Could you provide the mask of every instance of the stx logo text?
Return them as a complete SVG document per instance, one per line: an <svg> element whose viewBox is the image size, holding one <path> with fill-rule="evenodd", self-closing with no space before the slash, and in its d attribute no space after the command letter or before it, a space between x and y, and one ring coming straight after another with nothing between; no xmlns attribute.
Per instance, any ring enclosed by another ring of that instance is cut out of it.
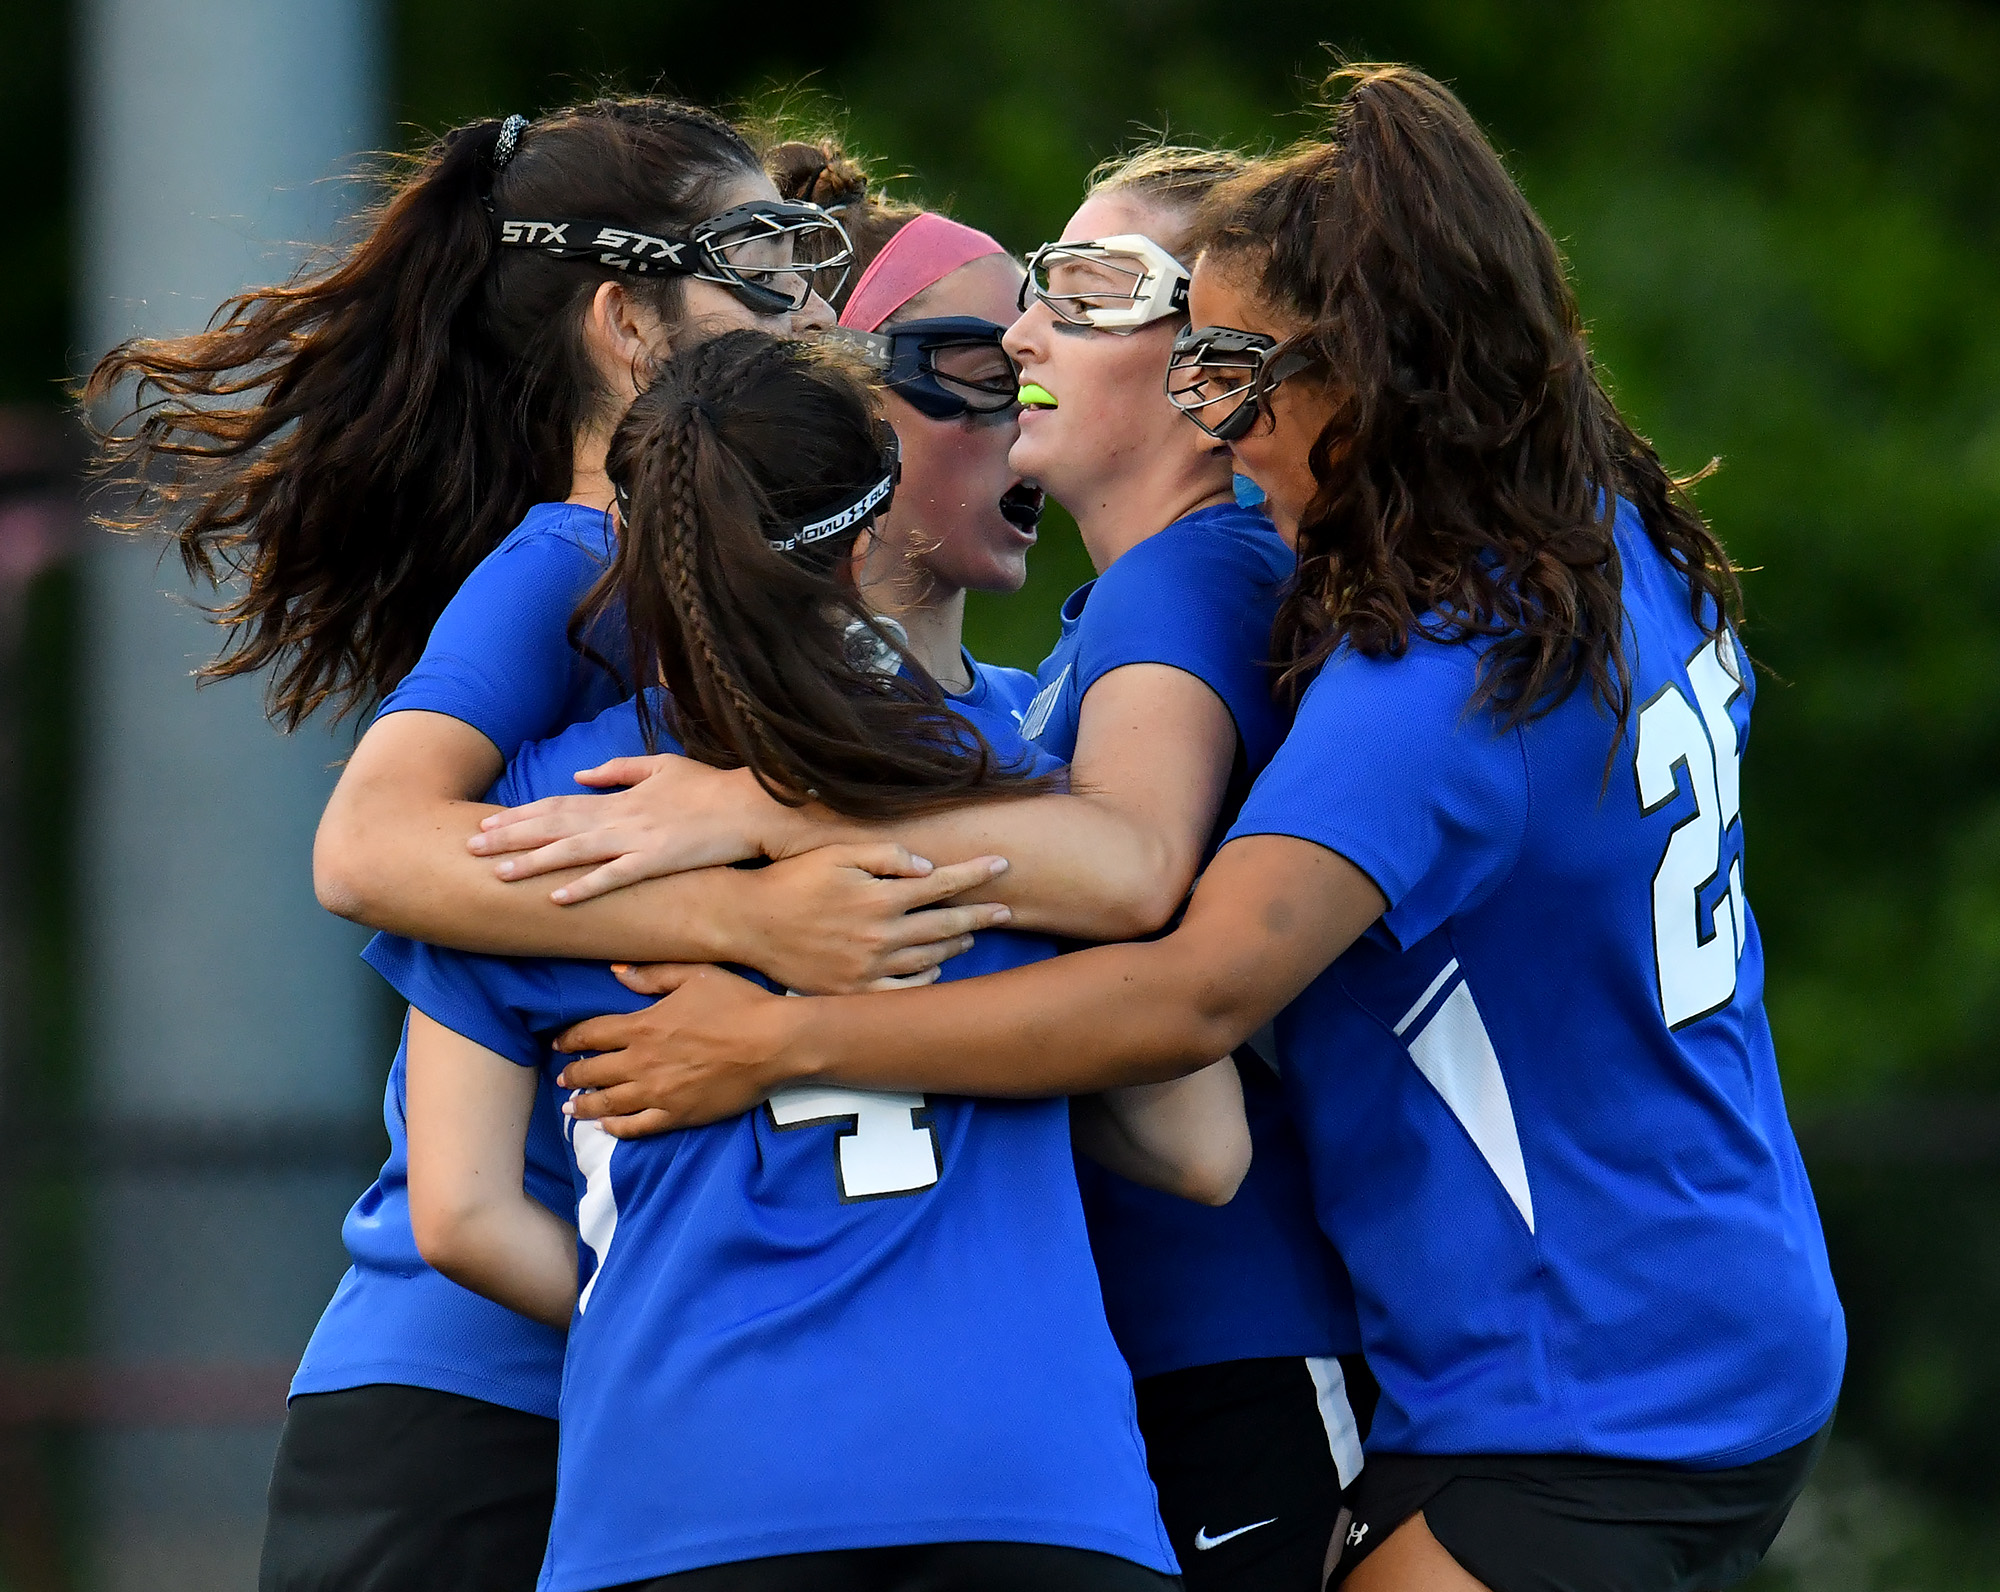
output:
<svg viewBox="0 0 2000 1592"><path fill-rule="evenodd" d="M682 251L686 244L642 233L602 226L594 240L595 245L640 260L662 261L678 265L682 263Z"/></svg>
<svg viewBox="0 0 2000 1592"><path fill-rule="evenodd" d="M559 246L568 244L567 233L569 223L509 220L501 223L503 243L511 245L552 245Z"/></svg>

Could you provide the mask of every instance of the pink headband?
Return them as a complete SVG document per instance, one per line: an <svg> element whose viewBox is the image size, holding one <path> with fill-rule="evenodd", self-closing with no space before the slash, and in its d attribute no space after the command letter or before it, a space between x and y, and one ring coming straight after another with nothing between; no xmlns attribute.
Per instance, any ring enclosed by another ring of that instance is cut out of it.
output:
<svg viewBox="0 0 2000 1592"><path fill-rule="evenodd" d="M902 227L880 251L859 280L838 320L842 327L873 332L910 300L968 262L1007 251L991 236L932 212L923 212Z"/></svg>

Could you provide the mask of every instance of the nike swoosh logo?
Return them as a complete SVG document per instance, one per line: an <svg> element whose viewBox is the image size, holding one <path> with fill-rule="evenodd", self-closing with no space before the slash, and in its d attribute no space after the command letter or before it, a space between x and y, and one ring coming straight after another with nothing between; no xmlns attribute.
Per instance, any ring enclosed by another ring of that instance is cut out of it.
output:
<svg viewBox="0 0 2000 1592"><path fill-rule="evenodd" d="M1278 1517L1271 1518L1244 1526L1216 1536L1210 1536L1205 1527L1198 1528L1194 1543L1197 1551L1208 1551L1244 1534L1275 1522Z"/></svg>

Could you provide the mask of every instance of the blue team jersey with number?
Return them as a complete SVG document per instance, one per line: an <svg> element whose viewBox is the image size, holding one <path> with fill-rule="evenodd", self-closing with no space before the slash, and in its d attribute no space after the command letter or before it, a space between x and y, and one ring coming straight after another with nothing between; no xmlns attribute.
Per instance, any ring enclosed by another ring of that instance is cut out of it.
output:
<svg viewBox="0 0 2000 1592"><path fill-rule="evenodd" d="M1690 617L1688 587L1621 504L1617 529L1633 712L1607 771L1612 719L1582 690L1544 717L1507 731L1490 711L1469 709L1482 648L1415 638L1401 658L1336 654L1309 688L1290 736L1247 800L1230 836L1291 835L1331 849L1364 870L1390 903L1384 918L1313 983L1277 1023L1286 1086L1309 1147L1318 1213L1352 1273L1369 1363L1383 1389L1368 1448L1407 1453L1584 1453L1717 1468L1749 1462L1802 1441L1829 1419L1844 1367L1845 1329L1808 1180L1786 1114L1763 1000L1765 967L1745 885L1738 779L1754 684L1734 635L1707 639Z"/></svg>
<svg viewBox="0 0 2000 1592"><path fill-rule="evenodd" d="M292 1385L291 1394L325 1393L373 1383L394 1383L451 1392L542 1415L556 1414L563 1335L460 1288L423 1264L411 1233L408 1212L403 1049L400 1045L385 1088L384 1119L391 1150L375 1182L352 1207L342 1230L352 1263L314 1332ZM612 556L611 528L605 513L565 503L537 504L468 578L441 615L415 668L385 700L380 715L417 709L454 717L480 731L508 758L523 745L595 716L630 693L607 665L571 644L570 618ZM538 1101L528 1145L527 1188L567 1220L575 1205L555 1096L546 1090ZM622 660L625 645L607 624L585 641L591 652Z"/></svg>
<svg viewBox="0 0 2000 1592"><path fill-rule="evenodd" d="M1220 1208L1203 1207L1142 1187L1086 1161L1079 1168L1109 1319L1136 1377L1241 1358L1334 1355L1359 1347L1351 1299L1339 1258L1314 1225L1302 1146L1289 1122L1269 1062L1240 1067L1253 1142L1252 1168L1234 1200ZM1240 744L1236 797L1281 743L1285 720L1272 699L1267 659L1272 619L1294 557L1262 512L1228 504L1187 515L1134 547L1064 603L1059 642L1038 673L1039 691L1022 719L1023 730L1046 752L1066 760L1074 754L1084 697L1102 676L1130 664L1161 663L1193 675L1214 689L1232 714Z"/></svg>
<svg viewBox="0 0 2000 1592"><path fill-rule="evenodd" d="M1066 1101L989 1101L804 1086L730 1121L622 1144L587 1122L569 1134L577 1184L581 1294L569 1337L557 1503L543 1585L550 1592L577 1592L707 1565L797 1552L956 1540L1019 1540L1096 1550L1169 1572L1175 1568L1146 1470L1131 1382L1105 1321L1071 1162ZM501 1055L551 1076L562 1066L547 1040L576 1020L645 1006L600 964L470 956L379 936L367 955L416 1009ZM493 796L507 804L576 791L572 770L643 749L630 706L521 751ZM1000 970L1053 954L1043 938L991 931L944 968L947 979ZM967 715L1005 757L1031 757L998 716Z"/></svg>

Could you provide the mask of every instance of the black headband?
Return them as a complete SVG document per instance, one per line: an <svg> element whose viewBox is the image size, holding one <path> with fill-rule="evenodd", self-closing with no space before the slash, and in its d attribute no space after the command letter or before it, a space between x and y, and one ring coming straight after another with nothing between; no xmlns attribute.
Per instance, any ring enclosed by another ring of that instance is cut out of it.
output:
<svg viewBox="0 0 2000 1592"><path fill-rule="evenodd" d="M790 552L829 538L885 511L890 504L901 474L899 443L892 441L883 454L884 474L852 502L827 517L801 525L784 538L766 538L773 551Z"/></svg>
<svg viewBox="0 0 2000 1592"><path fill-rule="evenodd" d="M791 552L826 539L885 511L891 502L901 475L900 442L893 440L883 450L884 474L850 503L828 516L800 525L783 538L766 538L768 546L779 552ZM622 518L630 520L630 493L626 485L614 478L612 483L615 498ZM693 404L704 405L706 400L696 399ZM715 419L711 409L708 413L712 425Z"/></svg>

